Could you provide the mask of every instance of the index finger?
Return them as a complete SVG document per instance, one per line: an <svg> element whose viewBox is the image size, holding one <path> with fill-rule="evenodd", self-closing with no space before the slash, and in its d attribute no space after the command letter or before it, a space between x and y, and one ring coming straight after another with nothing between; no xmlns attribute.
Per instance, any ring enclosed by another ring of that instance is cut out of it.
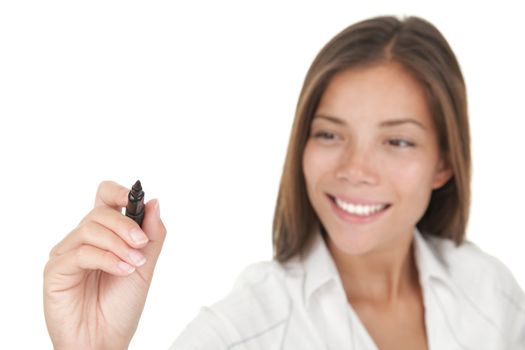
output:
<svg viewBox="0 0 525 350"><path fill-rule="evenodd" d="M115 182L111 181L104 181L99 184L95 200L95 207L101 206L105 206L110 207L116 210L120 210L127 205L128 196L130 189L126 188Z"/></svg>

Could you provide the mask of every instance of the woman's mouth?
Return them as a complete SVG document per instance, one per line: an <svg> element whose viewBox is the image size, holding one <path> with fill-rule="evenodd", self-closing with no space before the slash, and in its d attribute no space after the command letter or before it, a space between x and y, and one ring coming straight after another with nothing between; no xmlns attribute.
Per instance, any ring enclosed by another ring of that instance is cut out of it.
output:
<svg viewBox="0 0 525 350"><path fill-rule="evenodd" d="M391 204L387 203L366 203L368 204L360 203L353 203L347 202L339 198L328 195L331 202L333 208L340 217L346 221L354 222L369 222L377 218L383 213L390 208Z"/></svg>

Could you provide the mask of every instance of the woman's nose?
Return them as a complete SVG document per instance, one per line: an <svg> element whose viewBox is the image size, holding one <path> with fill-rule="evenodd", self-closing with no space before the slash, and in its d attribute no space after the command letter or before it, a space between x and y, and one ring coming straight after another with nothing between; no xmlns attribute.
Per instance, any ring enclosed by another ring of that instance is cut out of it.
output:
<svg viewBox="0 0 525 350"><path fill-rule="evenodd" d="M353 185L366 184L377 184L379 179L374 157L371 151L368 150L364 147L348 147L341 155L336 172L336 176L338 180L346 181Z"/></svg>

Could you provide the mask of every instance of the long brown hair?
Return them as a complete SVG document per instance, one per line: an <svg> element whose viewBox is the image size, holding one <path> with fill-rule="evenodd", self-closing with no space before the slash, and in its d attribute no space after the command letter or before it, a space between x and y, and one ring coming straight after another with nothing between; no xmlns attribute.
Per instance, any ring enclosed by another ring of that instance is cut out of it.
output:
<svg viewBox="0 0 525 350"><path fill-rule="evenodd" d="M418 229L424 233L452 239L459 245L463 242L469 215L471 168L470 141L465 83L457 59L443 35L429 21L416 17L409 17L401 20L391 16L381 16L356 23L343 30L325 45L316 57L307 73L298 101L278 194L273 224L273 237L274 259L280 262L285 262L299 253L310 243L314 228L321 224L308 198L302 166L303 153L308 137L312 119L322 95L330 80L337 73L347 69L388 62L397 62L418 80L425 91L436 127L441 155L446 159L453 172L452 178L442 187L433 191L427 210L417 224Z"/></svg>

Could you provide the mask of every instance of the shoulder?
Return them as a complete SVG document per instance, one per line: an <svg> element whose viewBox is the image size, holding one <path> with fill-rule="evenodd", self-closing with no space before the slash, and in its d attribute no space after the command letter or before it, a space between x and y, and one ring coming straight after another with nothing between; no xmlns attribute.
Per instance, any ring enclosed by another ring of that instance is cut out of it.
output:
<svg viewBox="0 0 525 350"><path fill-rule="evenodd" d="M179 349L207 349L242 344L249 340L270 346L283 336L284 329L291 313L291 301L285 286L286 272L278 262L272 261L261 261L252 264L242 270L229 294L211 305L202 308L197 316L187 327L179 337L173 347Z"/></svg>
<svg viewBox="0 0 525 350"><path fill-rule="evenodd" d="M285 286L285 272L280 264L275 261L259 261L248 266L239 274L229 295L211 306L214 310L219 311L233 320L237 318L242 318L246 312L253 316L265 318L269 320L275 318L275 321L282 319L286 313L284 312L274 312L282 309L288 305L289 299Z"/></svg>
<svg viewBox="0 0 525 350"><path fill-rule="evenodd" d="M487 253L471 241L465 241L462 245L457 245L451 240L432 236L428 236L427 239L430 247L444 266L451 278L457 283L466 287L470 287L478 289L484 286L511 295L515 293L522 291L510 270L497 258Z"/></svg>
<svg viewBox="0 0 525 350"><path fill-rule="evenodd" d="M233 288L234 291L245 288L252 288L255 286L260 287L263 285L268 284L269 280L273 279L282 280L285 272L281 265L275 261L260 261L251 264L244 268L239 274Z"/></svg>
<svg viewBox="0 0 525 350"><path fill-rule="evenodd" d="M270 329L278 329L278 326L284 324L290 316L291 308L291 300L285 284L286 273L277 261L262 261L251 264L240 273L230 293L224 298L209 307L212 311L236 330L237 336L241 339L250 337Z"/></svg>
<svg viewBox="0 0 525 350"><path fill-rule="evenodd" d="M510 340L525 341L525 295L511 271L497 258L485 252L472 242L468 241L458 246L451 240L429 236L426 239L435 256L441 263L450 279L449 283L453 284L453 289L459 293L455 295L458 302L457 306L464 315L473 315L468 312L473 312L484 319L488 323L493 325L504 338ZM468 317L472 323L473 317Z"/></svg>

